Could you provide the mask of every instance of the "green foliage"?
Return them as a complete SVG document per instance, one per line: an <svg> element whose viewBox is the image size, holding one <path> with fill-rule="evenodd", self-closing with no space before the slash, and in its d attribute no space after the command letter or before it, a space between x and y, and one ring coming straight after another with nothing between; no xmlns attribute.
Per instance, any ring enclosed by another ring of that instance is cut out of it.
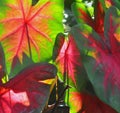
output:
<svg viewBox="0 0 120 113"><path fill-rule="evenodd" d="M0 18L0 29L2 29L0 32L1 37L0 38L5 53L6 63L7 61L7 66L8 74L10 71L10 67L12 63L13 59L13 58L17 56L21 63L22 59L22 54L24 53L28 56L32 58L34 62L45 61L49 60L50 59L52 55L52 51L56 35L60 32L63 32L63 27L62 23L63 15L63 1L57 0L50 0L52 1L46 0L41 0L37 2L33 7L32 4L32 0L27 0L23 1L19 0L18 1L14 0L7 0L3 2L3 6L0 8L4 8L3 10L7 12L0 12L3 18ZM51 12L51 9L55 9L53 10Z"/></svg>
<svg viewBox="0 0 120 113"><path fill-rule="evenodd" d="M119 79L118 75L119 75L117 69L118 71L118 65L113 69L117 71L112 71L112 66L115 62L115 64L118 62L116 62L119 57L119 51L117 54L117 58L111 56L114 56L114 52L116 53L119 48L119 43L118 39L119 35L119 10L114 7L112 7L108 9L105 15L104 36L105 39L102 38L104 37L100 37L90 26L83 24L81 24L72 28L71 33L76 42L77 46L79 49L83 57L82 58L83 63L87 72L88 77L91 82L93 86L97 96L103 101L111 106L119 112L120 111L119 100L120 102L119 91L119 81L117 85L117 80ZM109 74L107 75L107 71L108 70L111 70ZM115 79L111 81L111 77ZM116 61L111 61L115 59L116 59ZM107 69L106 71L105 67L107 67ZM108 53L107 51L108 48ZM115 83L113 82L116 81Z"/></svg>
<svg viewBox="0 0 120 113"><path fill-rule="evenodd" d="M67 104L70 108L70 113L116 113L120 113L120 76L119 78L120 72L120 24L120 0L0 0L0 104L0 113L7 113L13 110L14 113L27 112L33 112L37 113L41 112L46 113L54 113L58 112L62 102L64 110ZM21 96L25 96L23 100L21 100ZM25 92L27 96L21 94ZM48 103L53 105L49 107Z"/></svg>

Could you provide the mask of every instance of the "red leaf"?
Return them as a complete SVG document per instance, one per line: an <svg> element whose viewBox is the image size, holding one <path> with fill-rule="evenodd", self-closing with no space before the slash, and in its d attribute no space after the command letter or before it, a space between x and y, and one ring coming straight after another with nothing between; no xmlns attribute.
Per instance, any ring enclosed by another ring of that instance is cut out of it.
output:
<svg viewBox="0 0 120 113"><path fill-rule="evenodd" d="M72 28L71 33L74 37L76 44L79 49L85 60L82 60L88 75L89 79L91 82L98 96L108 104L118 111L119 113L120 109L119 99L120 83L120 38L120 22L119 20L120 16L120 12L117 8L113 6L114 7L109 8L106 13L105 16L104 35L104 39L99 36L90 26L84 24L80 24L80 26L74 26L76 27Z"/></svg>
<svg viewBox="0 0 120 113"><path fill-rule="evenodd" d="M104 82L105 88L112 87L110 86L116 87L120 89L120 69L120 51L120 40L119 42L120 31L119 33L120 28L119 17L120 17L118 9L114 7L111 7L106 13L105 17L104 34L104 39L101 35L101 37L97 34L96 33L92 28L86 25L82 25L80 26L80 30L75 28L72 29L74 29L73 33L72 33L76 41L77 46L78 46L81 51L81 52L88 51L87 55L88 53L89 55L87 56L90 56L95 59L96 63L96 64L93 65L94 69L93 71L94 73L97 69L101 70L102 74L99 75L103 76L104 74ZM89 69L86 64L86 68L87 67L89 71ZM113 90L115 89L113 88L112 88ZM89 62L88 65L90 62L89 60ZM85 63L87 64L86 61ZM114 70L113 68L114 66Z"/></svg>
<svg viewBox="0 0 120 113"><path fill-rule="evenodd" d="M77 47L76 46L76 45L72 37L72 36L69 35L68 39L65 39L63 40L64 37L61 37L61 35L57 35L59 36L57 37L61 39L57 41L59 41L57 45L59 49L58 51L57 49L57 55L56 62L58 65L59 70L61 71L64 76L66 76L67 73L68 75L71 79L72 79L75 84L76 82L75 77L77 73L77 68L80 67L81 67L81 61L80 54Z"/></svg>
<svg viewBox="0 0 120 113"><path fill-rule="evenodd" d="M115 7L111 7L107 12L105 16L105 27L104 34L105 40L103 40L103 44L104 46L101 45L101 46L102 47L98 46L95 47L99 55L98 54L98 59L97 59L100 65L101 63L103 67L104 68L102 68L105 73L103 74L105 74L104 79L105 81L104 82L105 86L108 86L109 81L112 85L113 86L118 86L116 87L120 88L120 81L119 83L120 75L119 77L120 69L119 71L120 64L120 60L119 62L120 55L119 50L120 52L119 39L119 22L117 20L119 17L119 15L116 8ZM114 66L114 71L113 69ZM99 43L98 41L97 43Z"/></svg>
<svg viewBox="0 0 120 113"><path fill-rule="evenodd" d="M83 113L117 113L117 112L106 104L104 103L95 96L90 95L85 93L72 92L71 95L70 102L73 103L74 107L75 110L76 108L76 112Z"/></svg>
<svg viewBox="0 0 120 113"><path fill-rule="evenodd" d="M56 70L54 66L50 64L35 64L33 65L28 67L20 72L16 77L12 79L7 83L1 86L0 87L0 113L27 113L34 112L38 113L42 111L45 106L49 96L50 92L50 85L42 81L49 79L53 79L54 78L56 74Z"/></svg>

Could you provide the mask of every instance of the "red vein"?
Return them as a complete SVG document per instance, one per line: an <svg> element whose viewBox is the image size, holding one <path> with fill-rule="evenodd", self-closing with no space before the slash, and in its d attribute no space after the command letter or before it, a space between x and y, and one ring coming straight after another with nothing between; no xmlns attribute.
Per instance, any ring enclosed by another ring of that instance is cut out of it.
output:
<svg viewBox="0 0 120 113"><path fill-rule="evenodd" d="M12 51L13 53L16 48L16 46L12 47L14 48L10 48L6 51L8 52Z"/></svg>
<svg viewBox="0 0 120 113"><path fill-rule="evenodd" d="M17 10L19 9L15 6L11 4L7 4L8 7L15 10Z"/></svg>
<svg viewBox="0 0 120 113"><path fill-rule="evenodd" d="M45 19L49 19L53 20L54 18L50 16L40 15L38 16L41 17Z"/></svg>
<svg viewBox="0 0 120 113"><path fill-rule="evenodd" d="M26 16L26 19L28 19L30 15L30 14L32 11L32 7L30 6L28 13Z"/></svg>
<svg viewBox="0 0 120 113"><path fill-rule="evenodd" d="M46 7L52 2L49 2L45 3L42 7L41 6L38 10L28 21L31 21L34 17L35 19L35 15L36 17L44 8L48 8Z"/></svg>
<svg viewBox="0 0 120 113"><path fill-rule="evenodd" d="M54 75L53 72L49 71L50 70L46 70L44 69L51 66L44 66L36 64L34 64L34 67L27 67L25 71L23 71L19 74L18 74L16 78L15 76L15 78L10 80L10 81L5 84L8 88L12 88L10 87L18 85L19 81L20 83L21 81L26 79L30 81L34 76L35 74L35 72L41 73L44 72L51 75ZM32 75L32 78L27 78L29 77L24 75ZM38 81L39 80L33 79L34 81ZM37 71L38 69L39 71L40 72ZM41 74L40 75L41 77Z"/></svg>
<svg viewBox="0 0 120 113"><path fill-rule="evenodd" d="M69 58L68 57L67 62L66 66L67 64L67 69L69 76L73 79L75 74L74 73L74 68L73 70L74 66L72 62L71 62Z"/></svg>
<svg viewBox="0 0 120 113"><path fill-rule="evenodd" d="M80 8L79 10L82 15L80 15L80 19L81 17L86 23L87 21L87 24L91 25L89 26L94 26L93 20L91 18L84 10Z"/></svg>
<svg viewBox="0 0 120 113"><path fill-rule="evenodd" d="M23 4L21 0L20 0L20 4L23 16L24 22L25 20L25 14Z"/></svg>
<svg viewBox="0 0 120 113"><path fill-rule="evenodd" d="M30 24L28 24L29 26L30 27L35 31L47 39L51 42L52 42L52 41L49 36L44 33L41 31L40 31L36 28Z"/></svg>
<svg viewBox="0 0 120 113"><path fill-rule="evenodd" d="M17 56L19 51L22 44L22 43L24 36L25 28L24 26L22 32L19 42L18 40L19 44L18 42L18 47L16 52L16 56Z"/></svg>
<svg viewBox="0 0 120 113"><path fill-rule="evenodd" d="M21 18L8 18L10 19L5 19L0 21L0 23L6 23L12 21L19 21L23 19Z"/></svg>
<svg viewBox="0 0 120 113"><path fill-rule="evenodd" d="M72 63L72 64L80 66L82 65L78 62L76 62L74 58L69 58L69 59Z"/></svg>
<svg viewBox="0 0 120 113"><path fill-rule="evenodd" d="M39 48L34 40L33 41L31 37L30 39L31 43L33 44L37 52L38 52L38 56L40 56L40 52Z"/></svg>
<svg viewBox="0 0 120 113"><path fill-rule="evenodd" d="M79 56L81 54L77 53L67 53L68 55L75 56Z"/></svg>
<svg viewBox="0 0 120 113"><path fill-rule="evenodd" d="M25 26L26 28L26 32L28 43L28 45L30 57L32 60L32 53L31 49L30 40L28 29L27 23Z"/></svg>
<svg viewBox="0 0 120 113"><path fill-rule="evenodd" d="M21 26L20 26L8 34L4 36L0 39L0 41L2 41L8 38L9 38L9 36L14 34L20 30L23 26L22 24Z"/></svg>
<svg viewBox="0 0 120 113"><path fill-rule="evenodd" d="M48 50L48 48L46 48L46 46L42 44L44 43L39 40L40 46L46 50ZM31 38L29 39L34 42L36 42ZM36 45L37 45L37 44L36 43ZM40 50L39 49L39 51L40 51Z"/></svg>

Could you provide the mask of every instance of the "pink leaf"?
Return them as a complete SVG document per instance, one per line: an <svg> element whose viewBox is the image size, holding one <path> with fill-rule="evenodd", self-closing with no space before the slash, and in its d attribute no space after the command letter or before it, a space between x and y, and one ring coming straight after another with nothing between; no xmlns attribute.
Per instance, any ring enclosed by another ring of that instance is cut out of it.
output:
<svg viewBox="0 0 120 113"><path fill-rule="evenodd" d="M81 67L81 61L80 54L76 45L73 38L71 38L73 37L69 35L68 39L64 39L64 44L63 42L63 38L65 38L60 36L62 35L58 35L58 38L60 38L59 43L58 41L59 45L58 43L58 48L59 48L61 49L57 50L57 55L56 62L58 65L58 67L62 74L65 76L65 74L69 74L67 75L72 79L74 83L76 83L75 76L76 78L77 71L77 67Z"/></svg>
<svg viewBox="0 0 120 113"><path fill-rule="evenodd" d="M50 64L35 64L28 67L23 70L7 83L0 86L0 113L27 113L34 112L38 113L42 111L46 104L47 103L50 92L50 85L42 81L49 79L53 79L54 78L56 74L56 70L54 66Z"/></svg>

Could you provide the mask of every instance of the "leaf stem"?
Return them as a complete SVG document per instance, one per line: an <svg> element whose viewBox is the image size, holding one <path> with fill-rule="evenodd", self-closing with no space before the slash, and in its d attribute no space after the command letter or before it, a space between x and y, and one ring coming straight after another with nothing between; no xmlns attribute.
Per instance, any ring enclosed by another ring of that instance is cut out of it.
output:
<svg viewBox="0 0 120 113"><path fill-rule="evenodd" d="M67 53L70 45L70 41L68 41L68 43L67 47L65 51L64 64L64 85L66 82L69 87L69 75L68 77L69 72L67 71L69 71L68 64L68 53ZM65 92L65 95L67 95L67 99L66 97L67 101L67 105L69 106L69 88L67 92Z"/></svg>
<svg viewBox="0 0 120 113"><path fill-rule="evenodd" d="M67 85L63 90L61 94L60 95L60 96L56 102L51 112L52 113L54 113L56 109L56 108L60 101L63 97L67 89L71 88Z"/></svg>
<svg viewBox="0 0 120 113"><path fill-rule="evenodd" d="M30 42L30 38L28 30L27 24L25 24L27 37L28 43L28 45L30 57L32 60L32 54Z"/></svg>

